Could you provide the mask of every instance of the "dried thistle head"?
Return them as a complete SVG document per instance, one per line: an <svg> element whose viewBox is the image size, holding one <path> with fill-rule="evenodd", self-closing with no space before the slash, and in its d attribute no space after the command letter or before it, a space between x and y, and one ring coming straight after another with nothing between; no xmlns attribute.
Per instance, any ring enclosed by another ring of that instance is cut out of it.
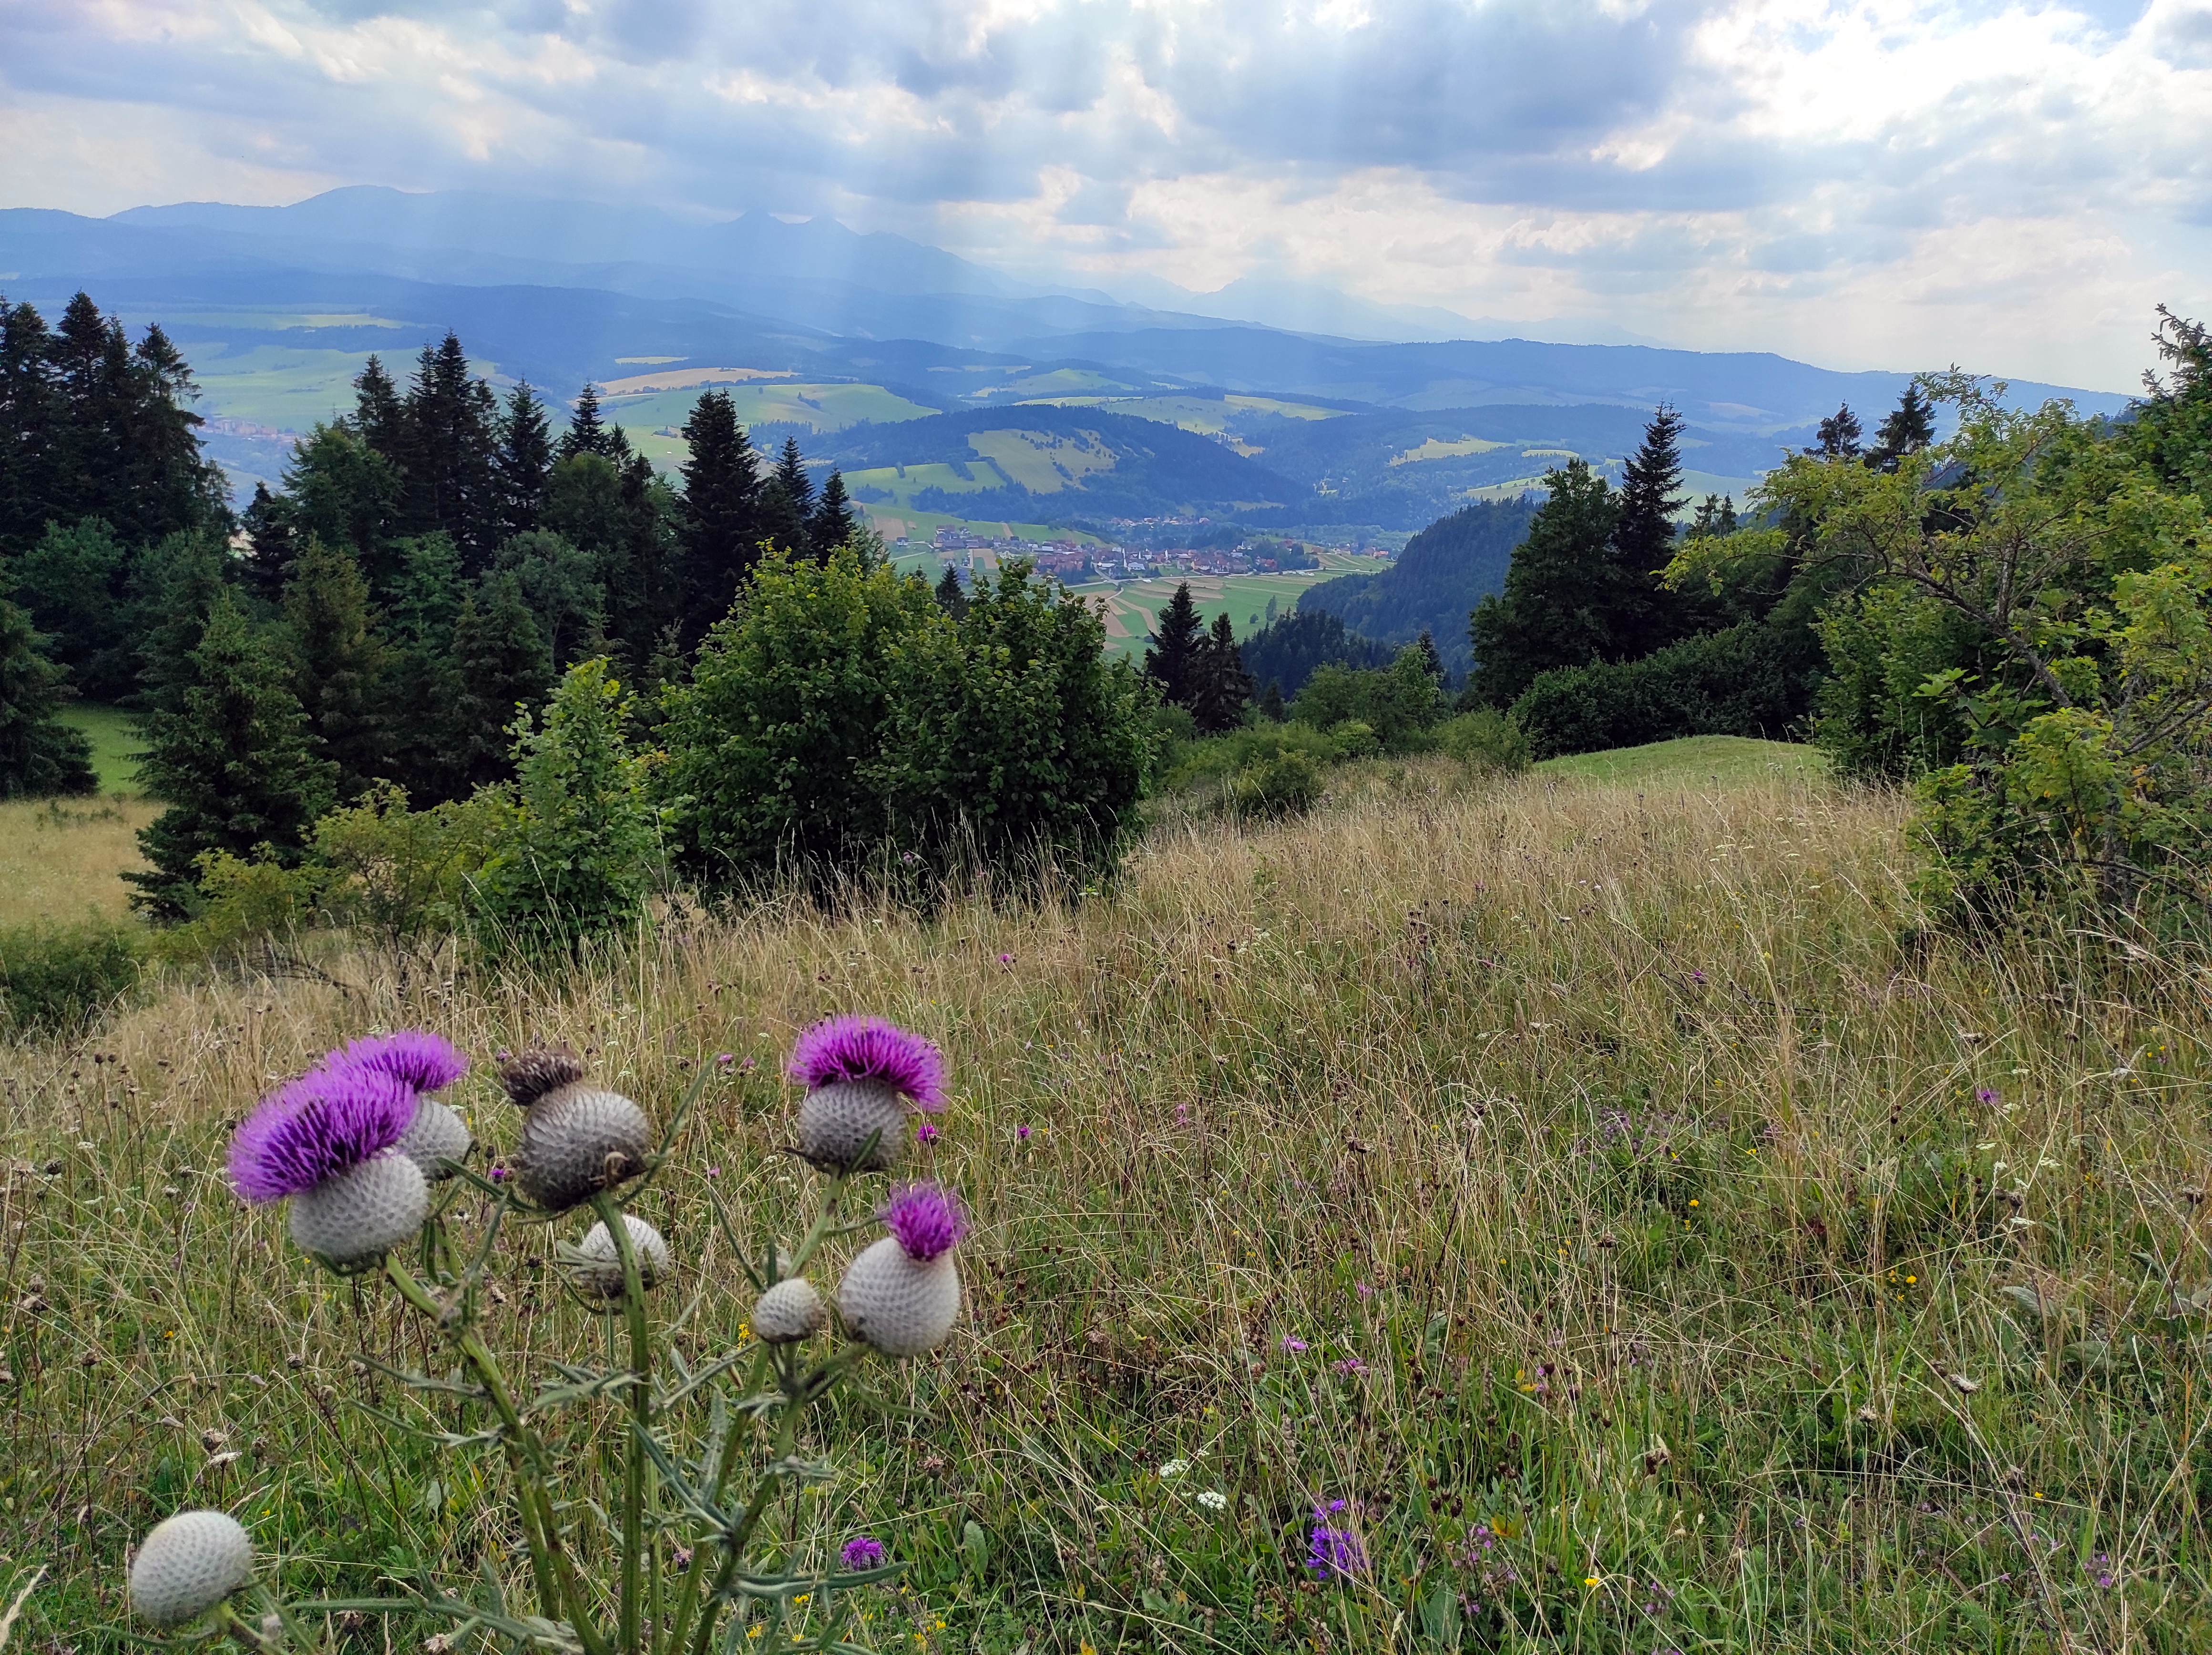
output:
<svg viewBox="0 0 2212 1655"><path fill-rule="evenodd" d="M582 1080L586 1071L585 1063L573 1047L563 1042L553 1045L535 1044L519 1052L501 1054L496 1064L507 1095L516 1106L526 1109L550 1093Z"/></svg>

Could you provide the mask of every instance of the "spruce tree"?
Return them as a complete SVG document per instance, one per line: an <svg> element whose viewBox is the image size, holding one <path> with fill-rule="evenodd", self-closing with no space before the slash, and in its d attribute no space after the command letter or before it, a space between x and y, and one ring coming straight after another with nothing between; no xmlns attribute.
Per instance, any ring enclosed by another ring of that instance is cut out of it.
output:
<svg viewBox="0 0 2212 1655"><path fill-rule="evenodd" d="M795 437L787 436L775 468L775 480L781 483L789 500L791 508L802 520L811 518L814 505L814 489L805 469L804 459Z"/></svg>
<svg viewBox="0 0 2212 1655"><path fill-rule="evenodd" d="M355 432L368 446L393 466L404 469L410 458L406 417L399 390L377 355L372 355L353 383L356 392L356 409L352 424Z"/></svg>
<svg viewBox="0 0 2212 1655"><path fill-rule="evenodd" d="M76 688L95 700L114 701L131 693L136 672L133 653L141 640L134 636L127 590L132 556L101 519L90 518L66 526L56 523L11 567L12 596L28 613L33 625L44 636L40 649L68 670Z"/></svg>
<svg viewBox="0 0 2212 1655"><path fill-rule="evenodd" d="M1188 704L1200 734L1219 734L1241 725L1254 689L1251 676L1245 670L1228 614L1218 615L1198 650L1193 670L1192 698Z"/></svg>
<svg viewBox="0 0 2212 1655"><path fill-rule="evenodd" d="M41 314L28 302L11 306L0 302L0 557L12 556L34 543L58 516L57 483L65 398L53 358L52 333Z"/></svg>
<svg viewBox="0 0 2212 1655"><path fill-rule="evenodd" d="M147 749L138 761L141 783L169 808L137 836L151 869L124 875L137 888L132 904L161 919L188 918L198 907L199 858L213 852L248 858L264 850L283 866L297 864L313 824L334 803L335 766L317 755L307 718L288 684L284 662L251 627L228 588L219 594L172 701L142 719Z"/></svg>
<svg viewBox="0 0 2212 1655"><path fill-rule="evenodd" d="M396 548L402 531L403 476L397 464L350 422L319 423L295 446L283 476L280 503L289 535L295 540L312 535L349 549L380 599L386 594L400 565Z"/></svg>
<svg viewBox="0 0 2212 1655"><path fill-rule="evenodd" d="M337 766L336 789L340 801L350 801L388 773L388 731L383 698L391 652L371 623L368 588L353 559L345 550L310 537L297 560L283 597L285 641L292 670L292 687L323 755ZM396 709L404 718L420 717L419 706Z"/></svg>
<svg viewBox="0 0 2212 1655"><path fill-rule="evenodd" d="M257 481L252 496L240 523L246 546L240 566L244 585L257 597L270 605L280 602L297 551L289 501L271 494L264 482Z"/></svg>
<svg viewBox="0 0 2212 1655"><path fill-rule="evenodd" d="M500 537L498 502L494 491L498 412L489 386L471 373L465 349L451 330L436 347L424 346L404 405L410 449L402 479L405 527L414 535L441 530L452 536L471 570L488 565Z"/></svg>
<svg viewBox="0 0 2212 1655"><path fill-rule="evenodd" d="M1280 681L1271 678L1258 703L1259 712L1270 722L1279 724L1285 721L1285 709Z"/></svg>
<svg viewBox="0 0 2212 1655"><path fill-rule="evenodd" d="M554 458L549 421L544 405L526 382L519 383L510 394L501 421L499 446L494 466L500 536L503 539L536 529L546 498Z"/></svg>
<svg viewBox="0 0 2212 1655"><path fill-rule="evenodd" d="M608 427L601 421L598 392L592 383L586 382L574 403L570 421L558 444L557 459L568 459L583 452L607 456L609 450Z"/></svg>
<svg viewBox="0 0 2212 1655"><path fill-rule="evenodd" d="M786 555L804 557L811 550L805 516L794 502L781 477L772 474L761 487L758 539Z"/></svg>
<svg viewBox="0 0 2212 1655"><path fill-rule="evenodd" d="M944 567L939 579L934 590L935 599L940 609L957 621L965 616L968 611L968 598L956 567L948 563Z"/></svg>
<svg viewBox="0 0 2212 1655"><path fill-rule="evenodd" d="M1852 458L1859 456L1862 449L1863 426L1857 416L1844 404L1840 405L1836 414L1821 420L1817 426L1815 445L1802 451L1808 455L1830 458Z"/></svg>
<svg viewBox="0 0 2212 1655"><path fill-rule="evenodd" d="M1514 550L1503 591L1483 599L1470 616L1470 636L1475 664L1470 686L1482 704L1506 707L1544 670L1609 658L1616 582L1613 543L1620 503L1604 479L1579 458L1546 475L1549 498L1533 519L1521 545Z"/></svg>
<svg viewBox="0 0 2212 1655"><path fill-rule="evenodd" d="M453 627L453 661L454 686L447 749L457 767L462 791L505 779L511 774L509 729L521 710L541 703L553 676L550 652L514 573L497 570L485 576L465 598Z"/></svg>
<svg viewBox="0 0 2212 1655"><path fill-rule="evenodd" d="M709 390L698 398L681 433L690 452L682 469L684 484L678 527L683 549L680 628L688 645L694 644L729 610L741 580L757 559L763 533L761 487L750 445L727 392Z"/></svg>
<svg viewBox="0 0 2212 1655"><path fill-rule="evenodd" d="M857 524L839 471L833 469L825 481L816 500L807 527L813 553L818 561L852 541Z"/></svg>
<svg viewBox="0 0 2212 1655"><path fill-rule="evenodd" d="M1169 604L1160 613L1144 658L1142 675L1158 684L1168 703L1191 708L1198 689L1197 673L1205 638L1205 627L1187 582L1179 584Z"/></svg>
<svg viewBox="0 0 2212 1655"><path fill-rule="evenodd" d="M1898 407L1884 418L1876 433L1875 446L1866 456L1867 464L1884 471L1893 471L1901 458L1918 452L1932 445L1935 439L1933 405L1917 381L1908 384Z"/></svg>
<svg viewBox="0 0 2212 1655"><path fill-rule="evenodd" d="M97 789L89 741L82 732L60 723L55 716L68 696L66 671L46 658L28 613L15 603L0 600L0 798L88 793Z"/></svg>

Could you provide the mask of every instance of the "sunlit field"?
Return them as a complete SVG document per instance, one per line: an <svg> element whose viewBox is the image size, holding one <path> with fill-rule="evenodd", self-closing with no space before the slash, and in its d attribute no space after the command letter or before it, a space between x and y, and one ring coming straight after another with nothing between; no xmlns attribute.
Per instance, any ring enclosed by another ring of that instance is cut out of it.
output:
<svg viewBox="0 0 2212 1655"><path fill-rule="evenodd" d="M2124 960L2086 937L1968 940L1922 931L1904 891L1899 802L1799 774L1703 769L1704 758L1615 785L1555 771L1494 783L1437 760L1334 772L1331 803L1289 826L1159 828L1115 892L1074 906L967 904L927 919L861 900L831 915L785 899L670 921L634 949L555 979L416 967L331 946L282 973L159 987L82 1044L5 1052L3 1591L45 1567L14 1635L26 1649L122 1649L124 1549L170 1510L213 1504L241 1516L289 1594L366 1590L429 1566L520 1578L495 1500L499 1461L440 1458L363 1411L411 1407L360 1357L412 1367L434 1359L384 1293L322 1275L223 1187L226 1131L258 1094L342 1038L406 1023L441 1030L477 1058L457 1099L494 1147L515 1133L487 1060L531 1039L567 1039L659 1117L720 1052L730 1063L645 1208L682 1263L659 1303L693 1361L743 1340L750 1297L709 1215L709 1188L745 1223L787 1218L811 1173L777 1155L797 1095L777 1072L796 1030L827 1011L881 1012L942 1043L957 1093L929 1158L974 1207L963 1323L938 1358L881 1369L831 1413L836 1479L781 1513L796 1555L871 1531L913 1567L861 1630L878 1650L2185 1651L2206 1647L2206 1404L2207 979L2194 961ZM504 1233L489 1336L523 1367L592 1345L593 1320L550 1282L543 1230ZM1306 1567L1314 1513L1339 1502L1359 1561L1340 1581ZM332 1628L345 1649L415 1649L427 1628ZM587 1456L618 1436L612 1403L557 1445ZM579 1510L570 1544L601 1554L605 1531Z"/></svg>

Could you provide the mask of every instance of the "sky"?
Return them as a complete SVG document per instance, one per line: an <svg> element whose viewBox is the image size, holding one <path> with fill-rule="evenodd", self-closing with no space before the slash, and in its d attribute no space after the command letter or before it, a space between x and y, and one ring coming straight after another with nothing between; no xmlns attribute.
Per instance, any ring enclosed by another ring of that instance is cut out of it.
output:
<svg viewBox="0 0 2212 1655"><path fill-rule="evenodd" d="M1012 273L1158 301L1162 282L1206 292L1241 277L1319 282L1381 303L1443 306L1472 317L1598 323L1694 349L1771 349L1836 368L1963 367L2105 390L2131 391L2149 360L2154 306L2212 314L2212 0L1928 5L1788 0L0 0L0 203L94 214L187 199L276 205L348 183L653 203L707 218L758 209L902 233Z"/></svg>

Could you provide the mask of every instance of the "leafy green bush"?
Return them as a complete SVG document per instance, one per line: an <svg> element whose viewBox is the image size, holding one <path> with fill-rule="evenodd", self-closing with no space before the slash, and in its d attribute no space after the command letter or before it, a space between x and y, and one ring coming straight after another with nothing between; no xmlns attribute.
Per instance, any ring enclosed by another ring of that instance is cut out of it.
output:
<svg viewBox="0 0 2212 1655"><path fill-rule="evenodd" d="M1018 565L993 586L979 585L957 619L939 607L926 584L842 550L820 563L769 557L759 566L741 603L708 638L689 685L670 692L661 785L684 865L710 888L789 864L818 887L871 865L912 889L983 866L1020 882L1052 874L1091 876L1112 867L1135 829L1155 751L1154 703L1127 664L1106 658L1103 621L1088 606L1030 581Z"/></svg>
<svg viewBox="0 0 2212 1655"><path fill-rule="evenodd" d="M10 1031L24 1034L67 1032L81 1027L136 985L146 950L146 934L134 925L109 922L67 926L39 925L0 931L0 1019Z"/></svg>
<svg viewBox="0 0 2212 1655"><path fill-rule="evenodd" d="M560 952L586 938L618 933L635 923L663 871L662 822L647 790L648 760L631 754L624 734L633 709L603 658L578 663L564 675L539 723L526 715L514 726L519 773L516 809L496 829L474 891L487 941L532 953Z"/></svg>
<svg viewBox="0 0 2212 1655"><path fill-rule="evenodd" d="M1352 721L1367 726L1385 751L1418 751L1426 745L1421 736L1438 719L1443 704L1433 654L1416 644L1402 648L1387 670L1363 670L1332 664L1317 668L1288 709L1291 719L1328 732Z"/></svg>
<svg viewBox="0 0 2212 1655"><path fill-rule="evenodd" d="M1318 768L1338 763L1347 755L1340 733L1326 734L1307 724L1260 723L1214 737L1188 742L1174 749L1161 786L1164 791L1183 791L1211 783L1224 783L1256 763L1292 752L1302 754Z"/></svg>
<svg viewBox="0 0 2212 1655"><path fill-rule="evenodd" d="M1638 660L1553 669L1537 675L1510 712L1536 758L1607 749L1695 735L1735 735L1782 740L1806 716L1818 674L1818 657L1811 635L1798 628L1749 621L1725 630L1686 640Z"/></svg>
<svg viewBox="0 0 2212 1655"><path fill-rule="evenodd" d="M1251 817L1284 817L1303 814L1319 800L1323 788L1322 772L1308 753L1289 749L1257 759L1234 775L1229 791L1229 803L1237 815Z"/></svg>
<svg viewBox="0 0 2212 1655"><path fill-rule="evenodd" d="M319 897L329 882L328 870L312 863L288 868L264 849L252 858L218 850L203 852L198 860L197 901L190 919L160 932L151 945L157 958L178 963L235 961L307 929L315 921Z"/></svg>
<svg viewBox="0 0 2212 1655"><path fill-rule="evenodd" d="M1433 731L1443 750L1471 768L1512 773L1527 768L1531 761L1528 737L1510 716L1490 708L1480 708L1449 719Z"/></svg>
<svg viewBox="0 0 2212 1655"><path fill-rule="evenodd" d="M2069 403L2009 411L1966 375L1931 376L1925 384L1960 413L1955 437L1882 471L1845 461L1794 458L1764 485L1766 500L1808 528L1815 553L1857 569L1864 590L1826 624L1846 684L1824 703L1820 735L1846 763L1917 773L1915 834L1927 857L1920 890L1938 908L1983 920L2041 898L2201 929L2212 894L2212 524L2198 495L2181 489L2195 463L2172 439L2194 428L2185 404L2212 404L2212 379L2176 347L2185 371L2142 411L2160 434L2155 449L2135 427L2078 419Z"/></svg>

